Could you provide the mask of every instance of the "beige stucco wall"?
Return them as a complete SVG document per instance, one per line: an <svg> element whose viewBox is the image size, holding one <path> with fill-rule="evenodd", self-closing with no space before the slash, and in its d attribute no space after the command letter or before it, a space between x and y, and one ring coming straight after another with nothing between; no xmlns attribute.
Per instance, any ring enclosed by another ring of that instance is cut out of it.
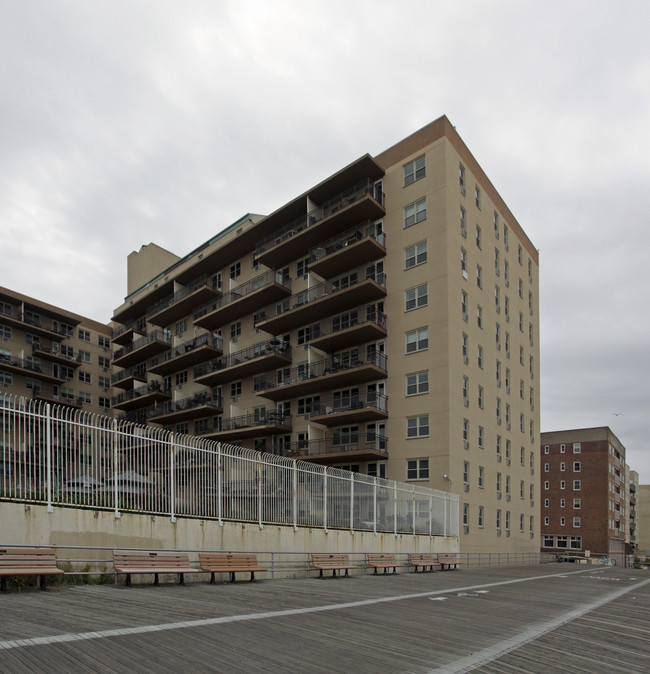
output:
<svg viewBox="0 0 650 674"><path fill-rule="evenodd" d="M637 543L639 554L650 558L650 485L639 485L637 491Z"/></svg>
<svg viewBox="0 0 650 674"><path fill-rule="evenodd" d="M222 527L217 521L196 519L177 519L174 523L167 517L126 514L117 519L113 512L66 508L58 508L49 514L46 507L0 501L0 544L52 545L62 548L57 551L57 559L92 559L103 560L89 570L111 570L110 552L106 550L91 551L64 547L69 546L100 548L132 548L239 551L286 553L278 556L278 573L285 561L286 565L295 568L300 559L298 553L327 552L363 553L368 552L455 552L459 550L457 538L367 533L333 530L268 526L260 529L260 525L224 522Z"/></svg>

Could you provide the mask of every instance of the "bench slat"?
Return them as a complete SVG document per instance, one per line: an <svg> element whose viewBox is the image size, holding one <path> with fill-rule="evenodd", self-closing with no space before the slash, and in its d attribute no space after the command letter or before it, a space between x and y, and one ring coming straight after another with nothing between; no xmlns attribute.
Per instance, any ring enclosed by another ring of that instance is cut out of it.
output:
<svg viewBox="0 0 650 674"><path fill-rule="evenodd" d="M229 573L231 582L235 582L235 572L251 572L251 583L255 580L254 573L268 570L260 566L257 561L257 555L253 553L199 553L199 561L202 570L211 572L211 583L215 583L215 578L214 574L222 572Z"/></svg>

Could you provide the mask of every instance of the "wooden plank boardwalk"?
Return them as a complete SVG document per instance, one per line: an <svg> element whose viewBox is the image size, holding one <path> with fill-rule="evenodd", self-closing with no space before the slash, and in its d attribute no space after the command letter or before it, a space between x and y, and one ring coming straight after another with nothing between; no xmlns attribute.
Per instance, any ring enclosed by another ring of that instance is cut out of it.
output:
<svg viewBox="0 0 650 674"><path fill-rule="evenodd" d="M256 583L210 584L196 578L184 586L137 584L132 587L103 585L13 592L0 596L0 670L4 672L350 672L436 672L443 674L474 671L487 674L530 672L644 672L650 670L650 576L647 572L616 568L581 568L568 564L549 564L535 567L474 569L427 574L357 575L347 578L262 580Z"/></svg>

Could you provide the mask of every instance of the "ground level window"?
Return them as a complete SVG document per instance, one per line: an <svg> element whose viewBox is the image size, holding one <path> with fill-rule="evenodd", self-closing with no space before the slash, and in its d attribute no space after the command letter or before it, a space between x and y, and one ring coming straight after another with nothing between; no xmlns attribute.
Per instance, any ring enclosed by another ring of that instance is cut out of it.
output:
<svg viewBox="0 0 650 674"><path fill-rule="evenodd" d="M543 539L543 547L548 547L550 548L554 547L554 536L544 536Z"/></svg>

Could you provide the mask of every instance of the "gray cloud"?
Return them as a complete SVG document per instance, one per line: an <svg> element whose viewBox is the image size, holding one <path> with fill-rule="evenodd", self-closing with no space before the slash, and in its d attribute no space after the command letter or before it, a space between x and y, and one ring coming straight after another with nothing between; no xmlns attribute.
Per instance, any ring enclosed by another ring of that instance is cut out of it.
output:
<svg viewBox="0 0 650 674"><path fill-rule="evenodd" d="M481 1L285 1L85 2L48 3L29 0L0 7L0 222L2 226L2 284L105 322L126 293L126 255L151 240L181 256L247 212L267 213L365 152L377 153L443 113L447 114L539 249L541 261L542 430L609 424L628 449L628 462L650 483L650 465L645 418L648 405L648 285L644 266L648 251L650 67L646 36L650 7L640 0L623 3Z"/></svg>

